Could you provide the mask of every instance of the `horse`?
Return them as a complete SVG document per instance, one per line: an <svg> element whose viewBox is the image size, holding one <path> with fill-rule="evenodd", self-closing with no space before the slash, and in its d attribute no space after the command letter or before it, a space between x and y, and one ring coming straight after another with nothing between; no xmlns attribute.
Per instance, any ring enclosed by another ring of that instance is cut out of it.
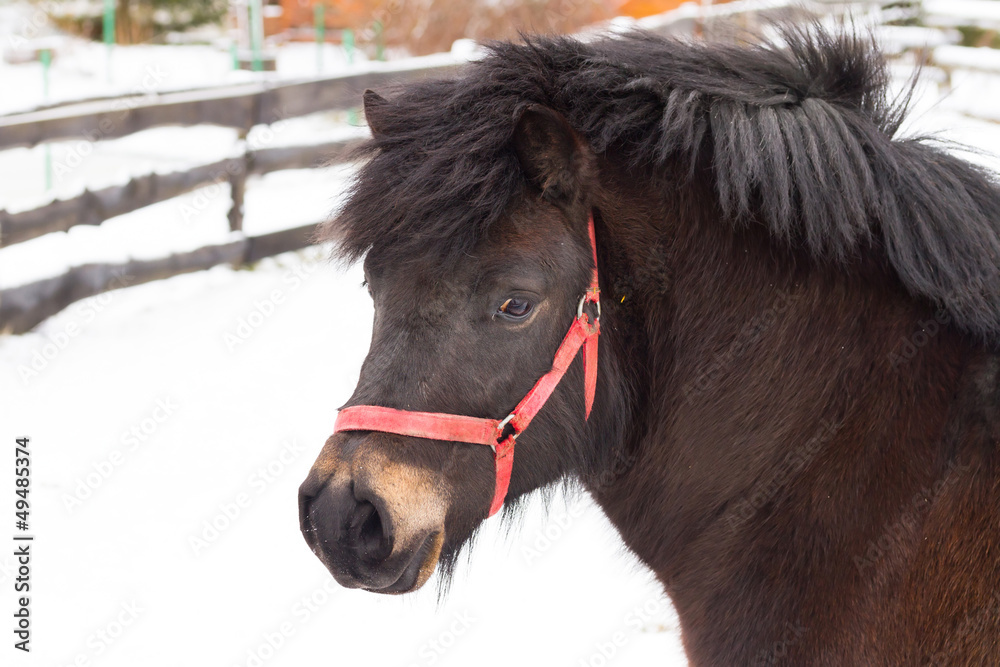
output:
<svg viewBox="0 0 1000 667"><path fill-rule="evenodd" d="M999 665L1000 651L1000 188L995 177L933 138L902 136L910 94L890 95L886 60L866 35L811 26L785 28L779 38L733 43L681 41L638 32L588 40L544 35L489 45L486 55L454 75L364 94L364 113L371 130L345 204L320 232L343 262L362 262L375 310L371 345L357 385L299 492L299 525L308 545L340 584L393 595L416 590L436 571L447 582L460 552L494 511L511 521L529 493L566 483L582 488L606 514L626 545L656 576L678 612L684 649L691 665Z"/></svg>

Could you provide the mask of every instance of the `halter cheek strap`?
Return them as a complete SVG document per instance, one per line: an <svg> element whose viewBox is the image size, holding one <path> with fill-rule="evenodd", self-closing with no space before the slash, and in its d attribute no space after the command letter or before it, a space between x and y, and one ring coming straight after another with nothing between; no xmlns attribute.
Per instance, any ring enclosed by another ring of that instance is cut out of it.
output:
<svg viewBox="0 0 1000 667"><path fill-rule="evenodd" d="M528 426L547 401L566 372L579 350L583 348L585 419L589 418L593 404L596 386L600 321L600 293L598 279L594 222L591 214L588 227L594 265L590 285L580 300L576 316L555 354L552 368L537 381L509 415L501 420L449 414L399 410L380 406L363 405L347 407L339 412L333 432L364 430L383 432L412 437L486 445L493 448L495 465L495 489L488 516L492 516L502 507L509 487L516 439ZM589 302L596 306L596 316L592 321L583 306Z"/></svg>

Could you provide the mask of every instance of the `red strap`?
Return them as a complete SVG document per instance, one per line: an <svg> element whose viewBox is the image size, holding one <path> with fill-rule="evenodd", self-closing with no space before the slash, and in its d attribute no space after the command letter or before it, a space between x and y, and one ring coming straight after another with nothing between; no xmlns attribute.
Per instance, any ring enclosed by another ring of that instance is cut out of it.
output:
<svg viewBox="0 0 1000 667"><path fill-rule="evenodd" d="M493 516L503 505L509 486L512 470L515 441L515 436L507 436L504 441L496 446L494 458L495 462L495 487L494 494L487 517Z"/></svg>
<svg viewBox="0 0 1000 667"><path fill-rule="evenodd" d="M516 434L512 434L499 443L501 433L500 420L436 413L403 411L379 406L351 406L340 411L335 424L334 432L357 430L370 430L414 437L461 442L493 446L495 450L495 490L489 513L491 517L502 506L508 488L512 470L513 454Z"/></svg>
<svg viewBox="0 0 1000 667"><path fill-rule="evenodd" d="M599 333L597 327L591 328L588 323L588 317L585 313L581 318L574 320L556 352L551 370L541 377L515 408L512 412L514 416L511 423L517 433L524 431L549 398L564 375L573 359L585 341Z"/></svg>
<svg viewBox="0 0 1000 667"><path fill-rule="evenodd" d="M600 290L599 285L596 240L593 215L589 217L588 230L591 245L593 260L593 269L591 283L583 299L596 305L597 309L597 318L594 324L594 333L583 342L583 363L585 379L585 419L589 419L595 395L598 363L598 350L600 319Z"/></svg>
<svg viewBox="0 0 1000 667"><path fill-rule="evenodd" d="M593 336L588 337L584 342L583 347L583 361L585 389L585 419L589 419L594 400L596 385L598 363L599 321L595 325L597 330Z"/></svg>
<svg viewBox="0 0 1000 667"><path fill-rule="evenodd" d="M594 224L591 215L588 228L594 262L591 282L581 301L581 311L574 320L555 354L552 368L538 380L505 420L499 420L441 413L416 412L369 405L351 406L340 411L333 431L370 430L414 437L488 445L494 448L495 474L495 489L488 516L495 514L502 506L509 487L516 439L527 427L548 400L582 345L585 382L585 419L589 418L596 389L600 304ZM589 315L582 311L584 301L597 305L597 319L591 324ZM512 431L504 438L504 433L508 425Z"/></svg>
<svg viewBox="0 0 1000 667"><path fill-rule="evenodd" d="M588 221L588 234L592 253L593 265L593 269L591 287L595 289L599 292L597 265L597 257L596 238L593 214L590 214Z"/></svg>
<svg viewBox="0 0 1000 667"><path fill-rule="evenodd" d="M400 435L487 445L496 445L499 434L499 420L487 419L441 413L418 412L406 411L378 406L361 405L345 408L340 411L336 420L334 432L353 430L369 430L392 433Z"/></svg>

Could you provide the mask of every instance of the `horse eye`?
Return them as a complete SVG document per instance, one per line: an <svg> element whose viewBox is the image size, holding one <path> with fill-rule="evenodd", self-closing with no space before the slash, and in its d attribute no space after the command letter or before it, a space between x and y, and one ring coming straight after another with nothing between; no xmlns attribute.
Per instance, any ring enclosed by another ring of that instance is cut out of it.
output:
<svg viewBox="0 0 1000 667"><path fill-rule="evenodd" d="M499 312L504 314L512 318L523 318L532 310L532 304L524 299L514 298L508 298L499 308Z"/></svg>

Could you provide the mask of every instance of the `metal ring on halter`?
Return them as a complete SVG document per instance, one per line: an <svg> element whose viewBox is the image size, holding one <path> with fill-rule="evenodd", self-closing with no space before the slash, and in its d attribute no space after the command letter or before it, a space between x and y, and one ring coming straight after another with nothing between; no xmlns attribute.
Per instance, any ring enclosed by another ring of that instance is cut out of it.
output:
<svg viewBox="0 0 1000 667"><path fill-rule="evenodd" d="M510 414L497 424L497 432L502 436L503 432L505 428L511 421L515 416L514 412L510 413ZM510 436L515 442L518 437L520 433L515 430ZM494 452L496 452L496 445L490 445Z"/></svg>
<svg viewBox="0 0 1000 667"><path fill-rule="evenodd" d="M577 319L581 318L583 314L583 310L584 304L589 300L586 291L581 298L577 310ZM595 320L599 320L601 316L601 303L599 299L590 301L596 305L597 314Z"/></svg>

